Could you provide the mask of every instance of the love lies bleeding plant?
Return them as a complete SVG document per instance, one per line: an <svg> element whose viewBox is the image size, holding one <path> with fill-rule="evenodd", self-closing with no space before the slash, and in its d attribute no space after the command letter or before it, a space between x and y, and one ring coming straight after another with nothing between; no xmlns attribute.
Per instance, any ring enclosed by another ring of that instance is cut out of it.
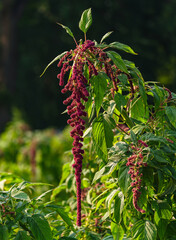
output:
<svg viewBox="0 0 176 240"><path fill-rule="evenodd" d="M99 196L93 196L92 204L96 203L95 213L101 205L104 206L102 220L96 219L96 226L109 217L112 221L111 231L114 239L118 232L121 240L125 233L135 239L156 239L157 235L162 240L166 233L156 230L163 224L161 214L157 218L154 214L156 207L163 199L168 184L172 184L172 190L169 191L170 199L174 199L175 189L171 182L176 180L175 158L176 146L175 141L176 127L175 116L176 118L175 95L169 89L157 86L154 82L144 82L142 75L133 62L122 59L117 50L132 54L136 54L129 46L118 42L108 44L104 42L112 32L105 34L99 43L87 39L86 33L92 23L91 8L83 12L79 25L84 34L84 40L77 41L69 28L59 23L73 39L76 45L74 49L63 53L58 56L48 65L44 71L54 62L59 60L58 66L60 70L58 75L59 83L62 88L61 93L68 94L63 103L67 106L66 112L70 117L67 122L72 128L70 135L74 139L72 151L74 159L73 167L75 172L77 191L77 225L81 227L81 216L85 222L86 213L81 214L81 199L84 200L87 192L89 199L87 203L91 203L90 190L99 188ZM93 184L98 181L96 187L88 188L81 180L83 174L85 177L84 167L89 169ZM62 189L69 181L69 189L71 176L67 176L65 185L61 181ZM173 218L169 217L167 222L169 229ZM53 197L58 194L59 190L53 193ZM150 230L146 238L146 228ZM172 217L176 213L172 210ZM175 203L169 207L174 207ZM102 205L105 200L106 204Z"/></svg>

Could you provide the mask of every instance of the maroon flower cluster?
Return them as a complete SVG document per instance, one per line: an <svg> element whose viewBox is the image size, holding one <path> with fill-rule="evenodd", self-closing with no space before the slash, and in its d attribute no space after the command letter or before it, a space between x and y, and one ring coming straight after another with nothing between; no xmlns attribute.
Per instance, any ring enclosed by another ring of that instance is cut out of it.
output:
<svg viewBox="0 0 176 240"><path fill-rule="evenodd" d="M85 64L88 64L89 70L89 75L98 75L97 71L93 63L86 59L86 50L93 51L94 42L87 40L84 44L78 45L76 49L72 52L68 52L60 61L58 65L59 67L62 65L61 73L57 75L60 80L60 86L64 86L64 77L67 71L72 68L72 74L67 83L64 87L61 92L65 93L70 90L71 94L67 99L62 102L65 104L70 106L67 106L67 112L70 118L67 122L73 129L70 134L73 139L74 138L72 151L74 158L75 163L72 165L75 169L75 173L77 189L77 225L81 227L81 181L82 163L84 150L82 149L83 143L82 145L83 139L83 131L85 128L85 122L84 118L87 114L85 110L84 102L87 102L89 94L86 88L88 82L86 78L84 77L83 72L83 68ZM73 67L70 66L70 61L73 61ZM72 56L68 58L71 54Z"/></svg>
<svg viewBox="0 0 176 240"><path fill-rule="evenodd" d="M141 173L140 172L141 167L146 167L148 163L144 163L143 160L143 156L141 152L142 152L142 147L147 147L148 145L144 142L142 140L138 140L138 145L140 145L140 147L132 146L133 152L132 156L129 157L126 166L130 166L130 169L128 173L131 175L131 179L132 181L131 185L133 193L133 204L136 210L142 213L145 213L145 211L138 206L138 200L141 194L141 191L140 193L142 178L143 174Z"/></svg>

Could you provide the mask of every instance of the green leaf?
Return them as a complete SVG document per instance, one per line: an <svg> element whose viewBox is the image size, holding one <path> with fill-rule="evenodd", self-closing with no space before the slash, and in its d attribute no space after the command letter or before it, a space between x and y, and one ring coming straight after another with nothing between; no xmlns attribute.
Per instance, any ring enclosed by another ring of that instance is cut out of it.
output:
<svg viewBox="0 0 176 240"><path fill-rule="evenodd" d="M7 226L5 225L0 224L0 240L8 240L9 239L9 235Z"/></svg>
<svg viewBox="0 0 176 240"><path fill-rule="evenodd" d="M161 239L165 239L166 230L167 230L168 221L164 219L160 219L158 223L157 230L158 234L160 238Z"/></svg>
<svg viewBox="0 0 176 240"><path fill-rule="evenodd" d="M124 236L124 231L121 225L117 225L116 223L112 222L111 223L111 232L113 236L113 239L116 240L122 240Z"/></svg>
<svg viewBox="0 0 176 240"><path fill-rule="evenodd" d="M92 184L97 180L101 178L103 175L105 171L105 167L103 167L103 168L96 172L93 179Z"/></svg>
<svg viewBox="0 0 176 240"><path fill-rule="evenodd" d="M108 196L106 199L106 204L110 212L111 212L111 206L112 202L116 196L117 194L118 196L119 190L120 189L116 189L112 190L112 191Z"/></svg>
<svg viewBox="0 0 176 240"><path fill-rule="evenodd" d="M133 62L126 60L124 60L124 62L126 66L127 67L133 71L133 72L130 73L132 74L134 72L136 76L134 77L137 78L135 77L143 79L142 75L138 69Z"/></svg>
<svg viewBox="0 0 176 240"><path fill-rule="evenodd" d="M129 169L129 167L125 166L121 166L118 173L118 182L121 189L124 194L126 194L130 185L130 178L128 173Z"/></svg>
<svg viewBox="0 0 176 240"><path fill-rule="evenodd" d="M168 118L172 125L176 128L176 107L174 106L169 106L165 107L166 114Z"/></svg>
<svg viewBox="0 0 176 240"><path fill-rule="evenodd" d="M60 185L61 184L66 180L69 175L71 170L70 169L70 163L67 163L63 165L62 170L62 176L60 181Z"/></svg>
<svg viewBox="0 0 176 240"><path fill-rule="evenodd" d="M67 52L66 50L65 52L64 52L53 59L46 67L43 72L40 76L41 77L46 71L50 65L51 65L56 61L61 59Z"/></svg>
<svg viewBox="0 0 176 240"><path fill-rule="evenodd" d="M138 78L139 91L144 103L144 104L146 108L147 102L147 97L145 89L145 86L143 80L140 78Z"/></svg>
<svg viewBox="0 0 176 240"><path fill-rule="evenodd" d="M116 108L117 106L118 111L122 112L123 107L126 105L127 101L123 95L119 93L116 93L114 97L115 102L116 104Z"/></svg>
<svg viewBox="0 0 176 240"><path fill-rule="evenodd" d="M49 193L53 191L53 189L51 189L41 194L40 196L35 199L38 200L39 200L44 197Z"/></svg>
<svg viewBox="0 0 176 240"><path fill-rule="evenodd" d="M106 33L102 38L100 42L101 43L113 33L113 31L109 31L111 32Z"/></svg>
<svg viewBox="0 0 176 240"><path fill-rule="evenodd" d="M110 44L109 45L109 46L116 49L125 51L125 52L137 55L138 54L134 52L132 48L125 44L123 44L119 42L114 42Z"/></svg>
<svg viewBox="0 0 176 240"><path fill-rule="evenodd" d="M43 217L44 216L39 214L36 214L32 215L33 216L27 218L27 221L34 236L37 240L51 240L52 238L52 233L49 225L47 220Z"/></svg>
<svg viewBox="0 0 176 240"><path fill-rule="evenodd" d="M111 235L112 236L107 236L104 238L102 239L105 240L114 240L113 236Z"/></svg>
<svg viewBox="0 0 176 240"><path fill-rule="evenodd" d="M135 99L131 102L130 109L130 117L140 121L143 122L147 122L147 121L149 117L149 112L148 107L145 107L145 103L144 105L143 101L141 97L137 99Z"/></svg>
<svg viewBox="0 0 176 240"><path fill-rule="evenodd" d="M93 232L88 232L87 236L88 234L88 239L91 240L100 240L100 238L98 234Z"/></svg>
<svg viewBox="0 0 176 240"><path fill-rule="evenodd" d="M107 88L107 80L108 78L106 74L102 72L97 75L92 77L91 80L90 80L93 87L93 89L95 97L95 104L97 115L98 116L99 111L101 107L102 102L104 97L105 92Z"/></svg>
<svg viewBox="0 0 176 240"><path fill-rule="evenodd" d="M128 71L126 66L123 60L119 54L113 51L108 51L107 54L108 56L120 70L128 74Z"/></svg>
<svg viewBox="0 0 176 240"><path fill-rule="evenodd" d="M82 15L79 23L79 27L85 34L89 28L90 27L92 23L92 19L91 8L90 8L86 10L82 13Z"/></svg>
<svg viewBox="0 0 176 240"><path fill-rule="evenodd" d="M163 219L170 220L172 216L172 213L170 205L166 202L162 202L158 204L158 208L159 207L156 212L154 213L158 215L160 219Z"/></svg>
<svg viewBox="0 0 176 240"><path fill-rule="evenodd" d="M66 30L66 31L74 40L74 36L71 30L69 29L71 28L67 28L69 27L62 25L64 24L56 23Z"/></svg>
<svg viewBox="0 0 176 240"><path fill-rule="evenodd" d="M124 196L122 192L118 192L120 193L116 196L115 200L114 211L114 217L117 224L120 223L121 219L121 215L124 207Z"/></svg>
<svg viewBox="0 0 176 240"><path fill-rule="evenodd" d="M111 126L108 123L104 118L105 117L101 114L93 121L92 130L93 141L94 141L96 149L99 156L101 158L106 162L107 161L108 147L109 149L112 145L113 139L114 137Z"/></svg>
<svg viewBox="0 0 176 240"><path fill-rule="evenodd" d="M122 75L118 75L118 78L123 85L127 85L128 83L128 77L124 74L120 74Z"/></svg>
<svg viewBox="0 0 176 240"><path fill-rule="evenodd" d="M130 133L131 139L133 143L136 143L137 141L137 137L135 133L131 130Z"/></svg>
<svg viewBox="0 0 176 240"><path fill-rule="evenodd" d="M169 159L167 159L162 151L158 150L152 150L152 152L156 161L158 162L165 163L169 163Z"/></svg>
<svg viewBox="0 0 176 240"><path fill-rule="evenodd" d="M24 192L23 191L19 191L16 189L14 189L11 194L11 195L13 198L25 201L30 201L30 199L28 195Z"/></svg>
<svg viewBox="0 0 176 240"><path fill-rule="evenodd" d="M155 240L157 236L157 230L155 226L152 222L147 220L147 221L140 220L138 221L134 224L132 229L133 237L134 239L139 240Z"/></svg>
<svg viewBox="0 0 176 240"><path fill-rule="evenodd" d="M14 240L29 240L32 239L28 236L26 231L19 231L16 236Z"/></svg>
<svg viewBox="0 0 176 240"><path fill-rule="evenodd" d="M64 212L63 208L57 205L47 205L47 207L54 208L57 212L67 225L72 227L72 229L74 229L73 226L72 221L65 211Z"/></svg>

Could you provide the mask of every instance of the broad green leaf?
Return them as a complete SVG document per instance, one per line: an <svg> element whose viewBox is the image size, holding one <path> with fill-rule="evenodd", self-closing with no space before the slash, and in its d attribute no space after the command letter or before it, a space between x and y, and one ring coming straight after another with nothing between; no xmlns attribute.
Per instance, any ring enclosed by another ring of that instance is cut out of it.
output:
<svg viewBox="0 0 176 240"><path fill-rule="evenodd" d="M52 233L49 225L47 220L43 217L44 216L39 214L36 214L32 215L33 216L27 218L27 221L29 225L32 232L32 233L37 240L51 240L52 238Z"/></svg>
<svg viewBox="0 0 176 240"><path fill-rule="evenodd" d="M87 237L88 235L88 239L93 240L100 240L100 238L98 234L93 232L88 232Z"/></svg>
<svg viewBox="0 0 176 240"><path fill-rule="evenodd" d="M124 235L124 231L121 225L117 224L119 225L115 224L117 223L111 222L111 232L113 236L113 239L116 240L123 240Z"/></svg>
<svg viewBox="0 0 176 240"><path fill-rule="evenodd" d="M93 87L93 89L95 97L95 104L97 115L97 117L100 110L103 99L107 88L107 80L108 78L106 74L102 72L97 75L92 77L91 80L90 80Z"/></svg>
<svg viewBox="0 0 176 240"><path fill-rule="evenodd" d="M157 214L160 219L164 219L169 220L172 218L172 213L170 205L166 202L162 202L158 204L158 208L155 212L155 214Z"/></svg>
<svg viewBox="0 0 176 240"><path fill-rule="evenodd" d="M118 78L123 85L127 85L128 83L128 77L124 74L120 74L122 75L118 75Z"/></svg>
<svg viewBox="0 0 176 240"><path fill-rule="evenodd" d="M176 232L176 220L171 221L168 225L167 230L167 238L165 239L174 240L175 240Z"/></svg>
<svg viewBox="0 0 176 240"><path fill-rule="evenodd" d="M122 112L123 107L126 105L127 101L123 95L119 93L116 93L114 97L115 102L116 104L116 108L117 106L118 111Z"/></svg>
<svg viewBox="0 0 176 240"><path fill-rule="evenodd" d="M133 239L140 240L155 240L157 236L157 229L155 225L150 221L148 221L140 220L136 222L133 226L132 231L133 235Z"/></svg>
<svg viewBox="0 0 176 240"><path fill-rule="evenodd" d="M137 141L137 137L135 133L131 130L130 133L131 139L133 143L136 143Z"/></svg>
<svg viewBox="0 0 176 240"><path fill-rule="evenodd" d="M112 236L107 236L104 238L102 239L105 240L114 240L113 236L111 235Z"/></svg>
<svg viewBox="0 0 176 240"><path fill-rule="evenodd" d="M53 59L46 67L43 72L40 76L41 77L46 71L50 65L51 65L56 61L61 59L67 52L66 50L65 52L64 52Z"/></svg>
<svg viewBox="0 0 176 240"><path fill-rule="evenodd" d="M53 191L53 189L51 189L41 194L40 196L35 199L38 200L39 200L44 197L49 193Z"/></svg>
<svg viewBox="0 0 176 240"><path fill-rule="evenodd" d="M74 229L73 226L72 221L65 211L64 212L63 208L57 205L47 205L47 207L53 208L60 216L64 221L67 225L72 227L72 229Z"/></svg>
<svg viewBox="0 0 176 240"><path fill-rule="evenodd" d="M103 167L103 168L96 172L93 179L92 184L96 181L102 177L105 171L105 167Z"/></svg>
<svg viewBox="0 0 176 240"><path fill-rule="evenodd" d="M119 54L113 51L108 51L107 54L108 56L120 70L128 74L128 71L126 66L123 60Z"/></svg>
<svg viewBox="0 0 176 240"><path fill-rule="evenodd" d="M165 238L168 222L168 221L164 219L160 219L158 223L157 230L158 234L161 240L162 239L167 239Z"/></svg>
<svg viewBox="0 0 176 240"><path fill-rule="evenodd" d="M105 197L101 198L97 203L96 206L96 210L99 209L99 208L101 205L106 199L109 194L110 193L105 194Z"/></svg>
<svg viewBox="0 0 176 240"><path fill-rule="evenodd" d="M133 72L134 72L136 76L133 77L136 78L136 77L139 78L139 76L142 80L143 78L141 72L140 72L133 62L126 60L124 60L124 62L127 68L131 69L133 71L130 72L133 76Z"/></svg>
<svg viewBox="0 0 176 240"><path fill-rule="evenodd" d="M125 44L123 44L119 42L114 42L108 45L111 47L119 50L122 50L128 53L135 54L135 55L138 54L134 52L132 48Z"/></svg>
<svg viewBox="0 0 176 240"><path fill-rule="evenodd" d="M14 189L11 194L11 195L13 198L25 201L30 201L30 199L28 195L24 192L23 191L19 191L16 189Z"/></svg>
<svg viewBox="0 0 176 240"><path fill-rule="evenodd" d="M106 162L107 161L108 147L109 149L112 145L113 139L114 137L111 126L108 123L104 118L105 117L101 114L93 121L92 130L93 141L94 141L96 149L99 156L101 158Z"/></svg>
<svg viewBox="0 0 176 240"><path fill-rule="evenodd" d="M106 33L102 38L100 42L101 43L113 33L113 31L109 31L111 32Z"/></svg>
<svg viewBox="0 0 176 240"><path fill-rule="evenodd" d="M16 236L14 240L29 240L32 239L28 236L26 231L19 231Z"/></svg>
<svg viewBox="0 0 176 240"><path fill-rule="evenodd" d="M92 19L91 8L90 8L86 10L82 13L82 15L79 23L79 27L85 34L89 28L90 27L92 23Z"/></svg>
<svg viewBox="0 0 176 240"><path fill-rule="evenodd" d="M143 80L140 78L138 78L138 81L139 91L142 98L145 106L147 105L147 97L145 89L145 86Z"/></svg>
<svg viewBox="0 0 176 240"><path fill-rule="evenodd" d="M166 114L168 118L172 125L176 128L176 107L174 106L169 106L165 107Z"/></svg>
<svg viewBox="0 0 176 240"><path fill-rule="evenodd" d="M109 210L110 212L111 210L111 206L112 202L117 195L118 195L119 191L119 189L116 189L112 190L112 191L108 196L106 200L106 204Z"/></svg>
<svg viewBox="0 0 176 240"><path fill-rule="evenodd" d="M114 210L114 217L117 224L120 223L121 219L121 215L124 207L124 196L122 192L119 192L115 199Z"/></svg>
<svg viewBox="0 0 176 240"><path fill-rule="evenodd" d="M124 194L126 194L130 185L130 177L128 173L129 169L129 167L125 166L121 166L118 173L118 182L121 189Z"/></svg>
<svg viewBox="0 0 176 240"><path fill-rule="evenodd" d="M147 121L149 117L149 112L148 107L145 107L145 103L144 105L143 101L141 97L137 99L135 99L131 102L130 111L130 117L140 121L143 122L147 122Z"/></svg>
<svg viewBox="0 0 176 240"><path fill-rule="evenodd" d="M61 191L66 189L66 184L62 184L58 186L53 190L51 197L51 200L54 200L57 194L58 195Z"/></svg>
<svg viewBox="0 0 176 240"><path fill-rule="evenodd" d="M8 240L9 239L9 235L7 226L5 225L0 224L0 240Z"/></svg>
<svg viewBox="0 0 176 240"><path fill-rule="evenodd" d="M66 180L70 173L70 163L67 163L63 165L62 170L62 176L60 181L60 185L61 184Z"/></svg>
<svg viewBox="0 0 176 240"><path fill-rule="evenodd" d="M156 161L158 162L165 163L169 163L169 159L167 156L167 159L165 155L162 151L158 150L152 150L152 152Z"/></svg>
<svg viewBox="0 0 176 240"><path fill-rule="evenodd" d="M56 23L66 30L67 33L73 38L74 38L74 36L71 30L69 29L71 28L67 28L69 27L62 25L64 24Z"/></svg>
<svg viewBox="0 0 176 240"><path fill-rule="evenodd" d="M90 93L89 98L88 96L88 101L86 102L85 109L88 115L89 121L90 122L91 122L93 117L94 117L96 111L95 102L94 100L93 102L93 93Z"/></svg>

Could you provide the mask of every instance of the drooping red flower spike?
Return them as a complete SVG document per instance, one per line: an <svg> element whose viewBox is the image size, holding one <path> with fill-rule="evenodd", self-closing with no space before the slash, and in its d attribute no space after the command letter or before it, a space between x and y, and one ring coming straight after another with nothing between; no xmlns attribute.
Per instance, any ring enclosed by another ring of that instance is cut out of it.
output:
<svg viewBox="0 0 176 240"><path fill-rule="evenodd" d="M98 72L102 71L106 73L112 81L113 90L112 95L114 98L114 91L118 91L117 85L119 81L116 74L121 72L116 66L110 64L110 60L105 52L101 49L95 46L94 42L90 40L86 40L83 44L77 45L75 49L68 52L62 57L58 64L58 68L62 66L60 73L56 76L59 78L59 85L64 87L61 91L62 93L71 92L70 96L62 102L67 105L67 112L70 117L70 119L66 122L73 128L70 134L73 139L74 138L72 151L74 158L75 163L72 165L75 169L75 173L77 189L77 225L81 227L81 181L82 163L84 151L82 148L83 146L83 131L85 128L85 121L84 119L87 115L84 104L88 101L89 93L87 89L87 85L90 84L84 75L85 64L88 68L89 78L95 75L98 75ZM65 85L64 78L68 71L71 71L71 75L68 80ZM99 61L99 66L95 66L95 57L98 63Z"/></svg>
<svg viewBox="0 0 176 240"><path fill-rule="evenodd" d="M141 172L140 174L140 169L147 166L147 162L143 162L142 148L144 147L148 147L148 146L144 141L140 140L138 140L138 145L140 146L132 146L131 148L133 149L133 153L128 159L126 166L130 166L130 171L129 169L128 174L130 174L132 182L131 184L133 195L133 204L136 210L142 213L145 213L145 211L139 207L138 202L141 192L140 193L142 178L143 174Z"/></svg>

